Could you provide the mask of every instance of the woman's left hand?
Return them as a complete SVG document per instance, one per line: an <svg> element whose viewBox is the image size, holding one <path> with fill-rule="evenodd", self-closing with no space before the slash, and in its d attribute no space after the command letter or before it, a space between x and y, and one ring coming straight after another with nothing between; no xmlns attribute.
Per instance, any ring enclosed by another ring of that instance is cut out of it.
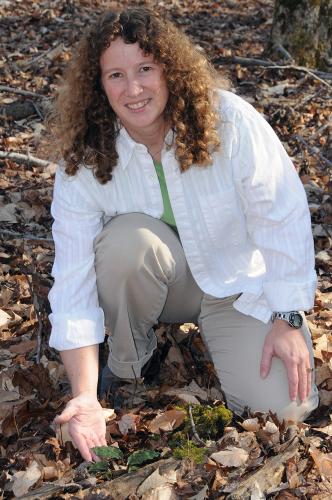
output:
<svg viewBox="0 0 332 500"><path fill-rule="evenodd" d="M287 372L290 398L293 402L299 397L302 402L308 397L311 390L312 380L312 375L309 352L301 330L292 328L283 320L275 320L271 330L267 335L264 344L261 361L260 372L262 378L266 378L269 374L273 357L275 356L281 359L285 365Z"/></svg>

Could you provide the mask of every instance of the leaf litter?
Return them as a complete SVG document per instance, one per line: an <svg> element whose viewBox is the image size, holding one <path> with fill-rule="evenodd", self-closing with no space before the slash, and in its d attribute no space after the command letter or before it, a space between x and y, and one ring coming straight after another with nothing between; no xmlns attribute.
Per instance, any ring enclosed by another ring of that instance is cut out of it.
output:
<svg viewBox="0 0 332 500"><path fill-rule="evenodd" d="M234 89L263 113L278 134L294 162L307 194L312 218L318 278L318 290L314 308L307 317L313 335L317 386L320 393L320 406L305 424L280 423L273 414L257 414L236 418L205 436L196 407L217 409L223 399L214 370L196 325L159 325L156 331L162 362L159 383L151 387L128 387L123 410L115 413L104 400L108 445L100 462L89 466L80 457L64 427L58 435L52 425L53 420L69 400L69 384L58 354L47 346L49 332L47 295L52 283L51 270L54 254L51 227L50 206L55 165L45 150L46 137L42 109L51 97L81 31L107 4L101 0L70 2L63 0L27 0L23 2L0 2L1 26L0 41L5 50L0 58L3 85L35 93L34 106L23 95L1 92L0 97L0 124L0 150L37 156L50 162L46 169L31 162L17 163L9 159L0 161L0 341L0 494L3 499L31 495L37 498L103 498L110 494L120 498L273 498L284 500L296 498L326 499L332 496L331 458L332 350L331 330L332 324L332 216L330 164L331 157L331 107L328 88L309 76L292 70L275 70L229 63L216 64L220 72L230 77ZM240 56L260 58L267 41L273 13L273 1L248 0L245 13L238 2L178 1L166 0L156 3L172 17L215 62L221 56ZM140 2L110 1L106 7L116 9ZM193 426L188 415L189 405L192 409ZM20 113L20 118L10 118L10 113ZM194 427L203 444L195 438Z"/></svg>

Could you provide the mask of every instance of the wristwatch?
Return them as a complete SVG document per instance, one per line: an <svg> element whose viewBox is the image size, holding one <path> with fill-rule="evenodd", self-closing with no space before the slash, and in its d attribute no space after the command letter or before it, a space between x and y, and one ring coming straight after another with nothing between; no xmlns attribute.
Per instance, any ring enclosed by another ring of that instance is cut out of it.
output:
<svg viewBox="0 0 332 500"><path fill-rule="evenodd" d="M273 322L277 319L279 319L287 321L290 326L296 329L302 328L301 327L303 323L303 319L299 311L292 311L290 312L273 312L271 317L271 321Z"/></svg>

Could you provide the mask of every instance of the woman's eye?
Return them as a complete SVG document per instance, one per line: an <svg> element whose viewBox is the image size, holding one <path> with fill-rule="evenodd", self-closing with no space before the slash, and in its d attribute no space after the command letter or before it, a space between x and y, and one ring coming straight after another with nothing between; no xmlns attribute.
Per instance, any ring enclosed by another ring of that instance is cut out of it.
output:
<svg viewBox="0 0 332 500"><path fill-rule="evenodd" d="M122 75L118 72L114 73L113 73L109 75L110 80L111 79L115 79L120 77Z"/></svg>
<svg viewBox="0 0 332 500"><path fill-rule="evenodd" d="M142 72L147 72L151 70L153 68L150 66L143 66L141 69Z"/></svg>

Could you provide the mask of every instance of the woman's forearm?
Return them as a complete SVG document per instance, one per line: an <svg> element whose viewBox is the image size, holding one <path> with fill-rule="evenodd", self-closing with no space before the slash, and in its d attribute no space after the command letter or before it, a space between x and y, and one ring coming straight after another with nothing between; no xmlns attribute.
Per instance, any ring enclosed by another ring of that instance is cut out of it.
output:
<svg viewBox="0 0 332 500"><path fill-rule="evenodd" d="M73 397L75 397L83 392L88 392L97 395L98 371L98 360L99 344L88 346L75 349L67 350L61 352L61 357L67 373L71 386Z"/></svg>

